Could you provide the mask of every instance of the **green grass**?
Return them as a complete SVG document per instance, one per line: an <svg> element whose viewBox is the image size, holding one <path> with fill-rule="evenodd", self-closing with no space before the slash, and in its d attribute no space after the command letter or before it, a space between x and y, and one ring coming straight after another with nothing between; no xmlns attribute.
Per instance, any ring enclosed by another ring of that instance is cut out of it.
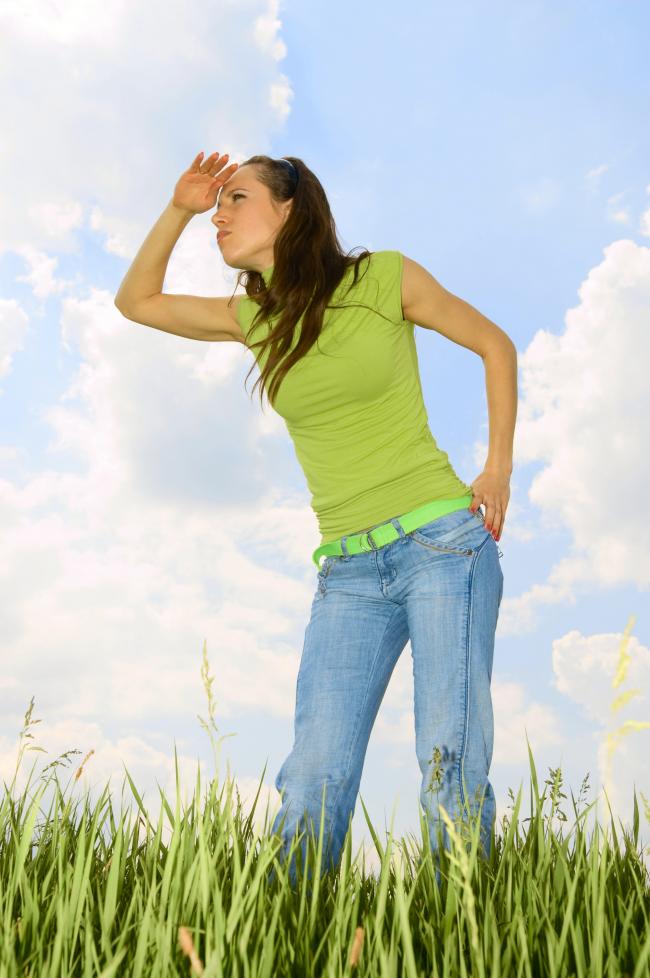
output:
<svg viewBox="0 0 650 978"><path fill-rule="evenodd" d="M373 978L541 976L625 976L633 978L650 975L650 886L639 839L639 810L635 791L633 827L604 831L597 822L589 837L585 820L596 802L583 803L588 780L584 779L577 803L571 792L574 821L566 836L562 769L552 770L541 794L530 745L530 816L520 820L521 788L495 834L489 862L478 853L478 819L464 829L443 814L453 848L440 854L440 884L436 880L424 818L420 810L421 839L394 840L390 831L384 848L360 802L382 865L377 877L352 857L350 830L337 872L320 874L324 835L309 832L307 867L300 864L301 835L295 835L289 858L295 851L300 871L296 889L289 885L287 866L276 857L283 840L270 834L267 806L262 833L255 831L253 817L260 793L247 815L232 779L219 780L212 693L204 647L204 680L210 708L210 725L202 721L214 748L217 774L201 797L200 771L191 803L182 809L176 752L176 798L172 807L161 789L158 819L153 820L126 770L136 807L115 813L107 785L93 808L88 797L73 799L82 764L75 775L67 798L56 770L68 763L72 750L46 767L32 790L31 771L22 796L14 797L16 776L25 751L44 749L29 745L33 699L26 714L16 772L0 803L0 976L47 978L202 975L207 978L365 975ZM47 789L52 796L48 812L40 809ZM650 823L650 810L643 795L644 816ZM273 868L278 877L269 885L267 875Z"/></svg>

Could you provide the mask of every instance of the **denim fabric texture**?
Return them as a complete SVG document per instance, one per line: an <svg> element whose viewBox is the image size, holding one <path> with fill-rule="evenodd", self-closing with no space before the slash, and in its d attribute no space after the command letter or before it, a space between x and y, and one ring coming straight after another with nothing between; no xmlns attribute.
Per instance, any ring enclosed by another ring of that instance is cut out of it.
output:
<svg viewBox="0 0 650 978"><path fill-rule="evenodd" d="M469 812L480 820L482 854L489 859L496 813L494 793L488 778L493 749L493 714L490 689L496 626L504 585L497 544L484 525L485 512L466 509L450 512L406 534L396 518L391 521L400 534L397 540L373 551L347 555L339 556L326 557L319 571L297 679L293 747L274 780L283 802L271 829L284 840L278 858L285 859L294 834L307 830L302 842L301 867L306 862L307 832L318 840L324 802L322 874L337 867L354 812L366 752L372 728L397 660L410 639L414 685L415 748L421 775L420 801L426 820L432 854L451 842L437 805L442 804L452 820L466 824ZM296 853L288 870L292 885L296 886Z"/></svg>

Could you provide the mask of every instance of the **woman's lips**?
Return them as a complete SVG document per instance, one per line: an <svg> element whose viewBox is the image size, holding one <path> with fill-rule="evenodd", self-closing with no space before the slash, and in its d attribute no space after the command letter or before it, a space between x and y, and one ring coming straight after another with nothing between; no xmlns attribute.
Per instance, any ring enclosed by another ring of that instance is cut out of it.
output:
<svg viewBox="0 0 650 978"><path fill-rule="evenodd" d="M217 233L217 241L221 241L225 235L230 234L231 232L223 230L222 230Z"/></svg>

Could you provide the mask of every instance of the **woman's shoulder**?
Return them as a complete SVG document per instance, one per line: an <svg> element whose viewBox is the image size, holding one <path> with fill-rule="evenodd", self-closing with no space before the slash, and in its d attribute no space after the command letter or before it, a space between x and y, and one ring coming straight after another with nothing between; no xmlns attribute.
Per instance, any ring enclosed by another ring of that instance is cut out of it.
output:
<svg viewBox="0 0 650 978"><path fill-rule="evenodd" d="M393 277L396 272L401 276L403 257L402 253L393 249L384 249L375 251L368 251L359 261L359 277L369 272L371 278L378 278ZM351 262L346 270L346 277L354 274L355 261Z"/></svg>
<svg viewBox="0 0 650 978"><path fill-rule="evenodd" d="M395 249L384 249L371 252L367 257L367 269L373 278L377 278L383 280L387 279L392 280L396 275L401 278L403 263L403 256L401 252Z"/></svg>
<svg viewBox="0 0 650 978"><path fill-rule="evenodd" d="M400 265L403 257L401 252L395 249L385 249L377 251L371 253L371 264L376 267L385 268L393 268L397 265Z"/></svg>
<svg viewBox="0 0 650 978"><path fill-rule="evenodd" d="M368 253L359 263L359 284L365 280L391 285L397 280L401 281L403 266L403 254L397 249L384 249ZM351 265L348 269L348 273L355 267Z"/></svg>
<svg viewBox="0 0 650 978"><path fill-rule="evenodd" d="M365 293L372 302L388 314L389 318L395 322L403 322L403 316L401 302L401 283L403 267L403 254L397 249L383 249L370 253L364 273L359 280L363 292L365 283Z"/></svg>
<svg viewBox="0 0 650 978"><path fill-rule="evenodd" d="M370 263L370 265L380 265L396 261L398 257L401 258L401 252L393 249L385 249L372 251L368 249L362 260Z"/></svg>

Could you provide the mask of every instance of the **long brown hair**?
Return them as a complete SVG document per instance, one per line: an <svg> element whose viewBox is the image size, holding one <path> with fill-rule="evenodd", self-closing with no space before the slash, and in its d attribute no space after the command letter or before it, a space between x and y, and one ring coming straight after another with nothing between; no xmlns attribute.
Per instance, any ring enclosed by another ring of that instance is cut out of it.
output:
<svg viewBox="0 0 650 978"><path fill-rule="evenodd" d="M274 242L274 260L272 274L267 286L261 273L247 268L239 272L235 289L243 283L247 296L260 305L248 333L261 321L267 320L279 313L279 318L262 340L247 345L251 348L269 349L269 356L251 393L251 399L256 385L260 384L260 405L268 382L267 396L272 406L283 379L292 366L304 356L317 340L322 329L325 308L342 308L328 305L328 301L349 267L355 265L352 289L357 282L360 262L373 253L367 250L356 256L343 251L338 239L335 222L324 189L316 176L300 158L286 157L297 170L297 178L291 167L266 155L254 155L239 166L255 165L257 179L269 188L274 203L294 199L289 213ZM293 340L295 327L302 314L303 318L299 340L294 350L288 355Z"/></svg>

